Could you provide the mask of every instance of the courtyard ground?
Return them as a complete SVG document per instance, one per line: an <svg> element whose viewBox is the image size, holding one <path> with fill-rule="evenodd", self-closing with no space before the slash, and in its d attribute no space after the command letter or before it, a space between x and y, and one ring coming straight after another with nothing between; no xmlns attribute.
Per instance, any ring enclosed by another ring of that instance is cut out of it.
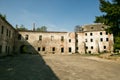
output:
<svg viewBox="0 0 120 80"><path fill-rule="evenodd" d="M0 59L0 80L120 80L120 63L118 62L102 59L95 57L91 57L76 55L41 55L43 56L37 55L23 54L21 55L17 55L13 57L9 57L3 58Z"/></svg>

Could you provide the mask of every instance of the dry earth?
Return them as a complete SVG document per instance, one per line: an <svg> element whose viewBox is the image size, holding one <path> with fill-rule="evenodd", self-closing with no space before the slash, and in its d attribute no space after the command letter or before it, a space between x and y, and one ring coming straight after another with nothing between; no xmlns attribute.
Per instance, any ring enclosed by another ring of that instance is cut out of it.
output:
<svg viewBox="0 0 120 80"><path fill-rule="evenodd" d="M77 55L42 55L44 56L37 55L33 55L25 54L23 55L19 55L12 57L8 57L0 59L0 80L120 80L120 63L108 60L102 59L95 57L88 57Z"/></svg>

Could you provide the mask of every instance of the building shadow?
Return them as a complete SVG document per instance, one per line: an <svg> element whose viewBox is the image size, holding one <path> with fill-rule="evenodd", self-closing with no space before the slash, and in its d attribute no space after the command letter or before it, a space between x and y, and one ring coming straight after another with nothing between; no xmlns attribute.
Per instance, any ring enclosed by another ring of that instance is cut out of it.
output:
<svg viewBox="0 0 120 80"><path fill-rule="evenodd" d="M11 57L9 56L5 58L1 58L0 61L0 80L59 80L59 79L49 66L50 65L47 65L43 58L35 49L29 42L25 40L21 41L17 40L19 43L16 47L16 49L19 48L19 53L21 53ZM24 51L25 46L27 46L26 50L25 48L26 51ZM24 39L23 37L20 38Z"/></svg>

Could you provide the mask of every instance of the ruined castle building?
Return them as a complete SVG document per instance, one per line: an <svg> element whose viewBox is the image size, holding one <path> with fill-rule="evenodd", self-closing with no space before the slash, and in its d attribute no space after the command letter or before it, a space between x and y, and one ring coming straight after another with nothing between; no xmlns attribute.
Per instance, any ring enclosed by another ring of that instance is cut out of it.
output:
<svg viewBox="0 0 120 80"><path fill-rule="evenodd" d="M15 47L15 35L16 31L12 26L12 25L7 22L4 18L0 16L0 56L11 55L12 54Z"/></svg>
<svg viewBox="0 0 120 80"><path fill-rule="evenodd" d="M105 30L105 29L110 26L107 26L103 24L97 24L85 25L80 27L79 31L75 32L51 32L47 31L47 32L34 31L30 30L24 31L18 31L13 28L4 18L0 17L0 56L10 55L14 53L31 53L48 54L74 54L72 53L87 54L85 53L96 54L106 52L112 52L113 50L113 43L114 45L113 38L113 34L107 33Z"/></svg>

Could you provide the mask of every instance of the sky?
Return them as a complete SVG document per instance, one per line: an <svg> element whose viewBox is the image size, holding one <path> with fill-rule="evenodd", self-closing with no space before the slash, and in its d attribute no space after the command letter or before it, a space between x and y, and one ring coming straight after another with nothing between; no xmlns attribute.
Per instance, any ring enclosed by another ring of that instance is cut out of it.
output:
<svg viewBox="0 0 120 80"><path fill-rule="evenodd" d="M1 14L5 14L7 18L7 21L14 26L19 25L17 26L23 25L28 29L30 30L33 29L33 23L35 23L36 28L39 27L43 26L47 26L47 30L50 31L62 31L73 32L76 25L80 25L93 24L95 19L95 16L100 16L102 14L99 9L99 0L0 0L0 12Z"/></svg>

